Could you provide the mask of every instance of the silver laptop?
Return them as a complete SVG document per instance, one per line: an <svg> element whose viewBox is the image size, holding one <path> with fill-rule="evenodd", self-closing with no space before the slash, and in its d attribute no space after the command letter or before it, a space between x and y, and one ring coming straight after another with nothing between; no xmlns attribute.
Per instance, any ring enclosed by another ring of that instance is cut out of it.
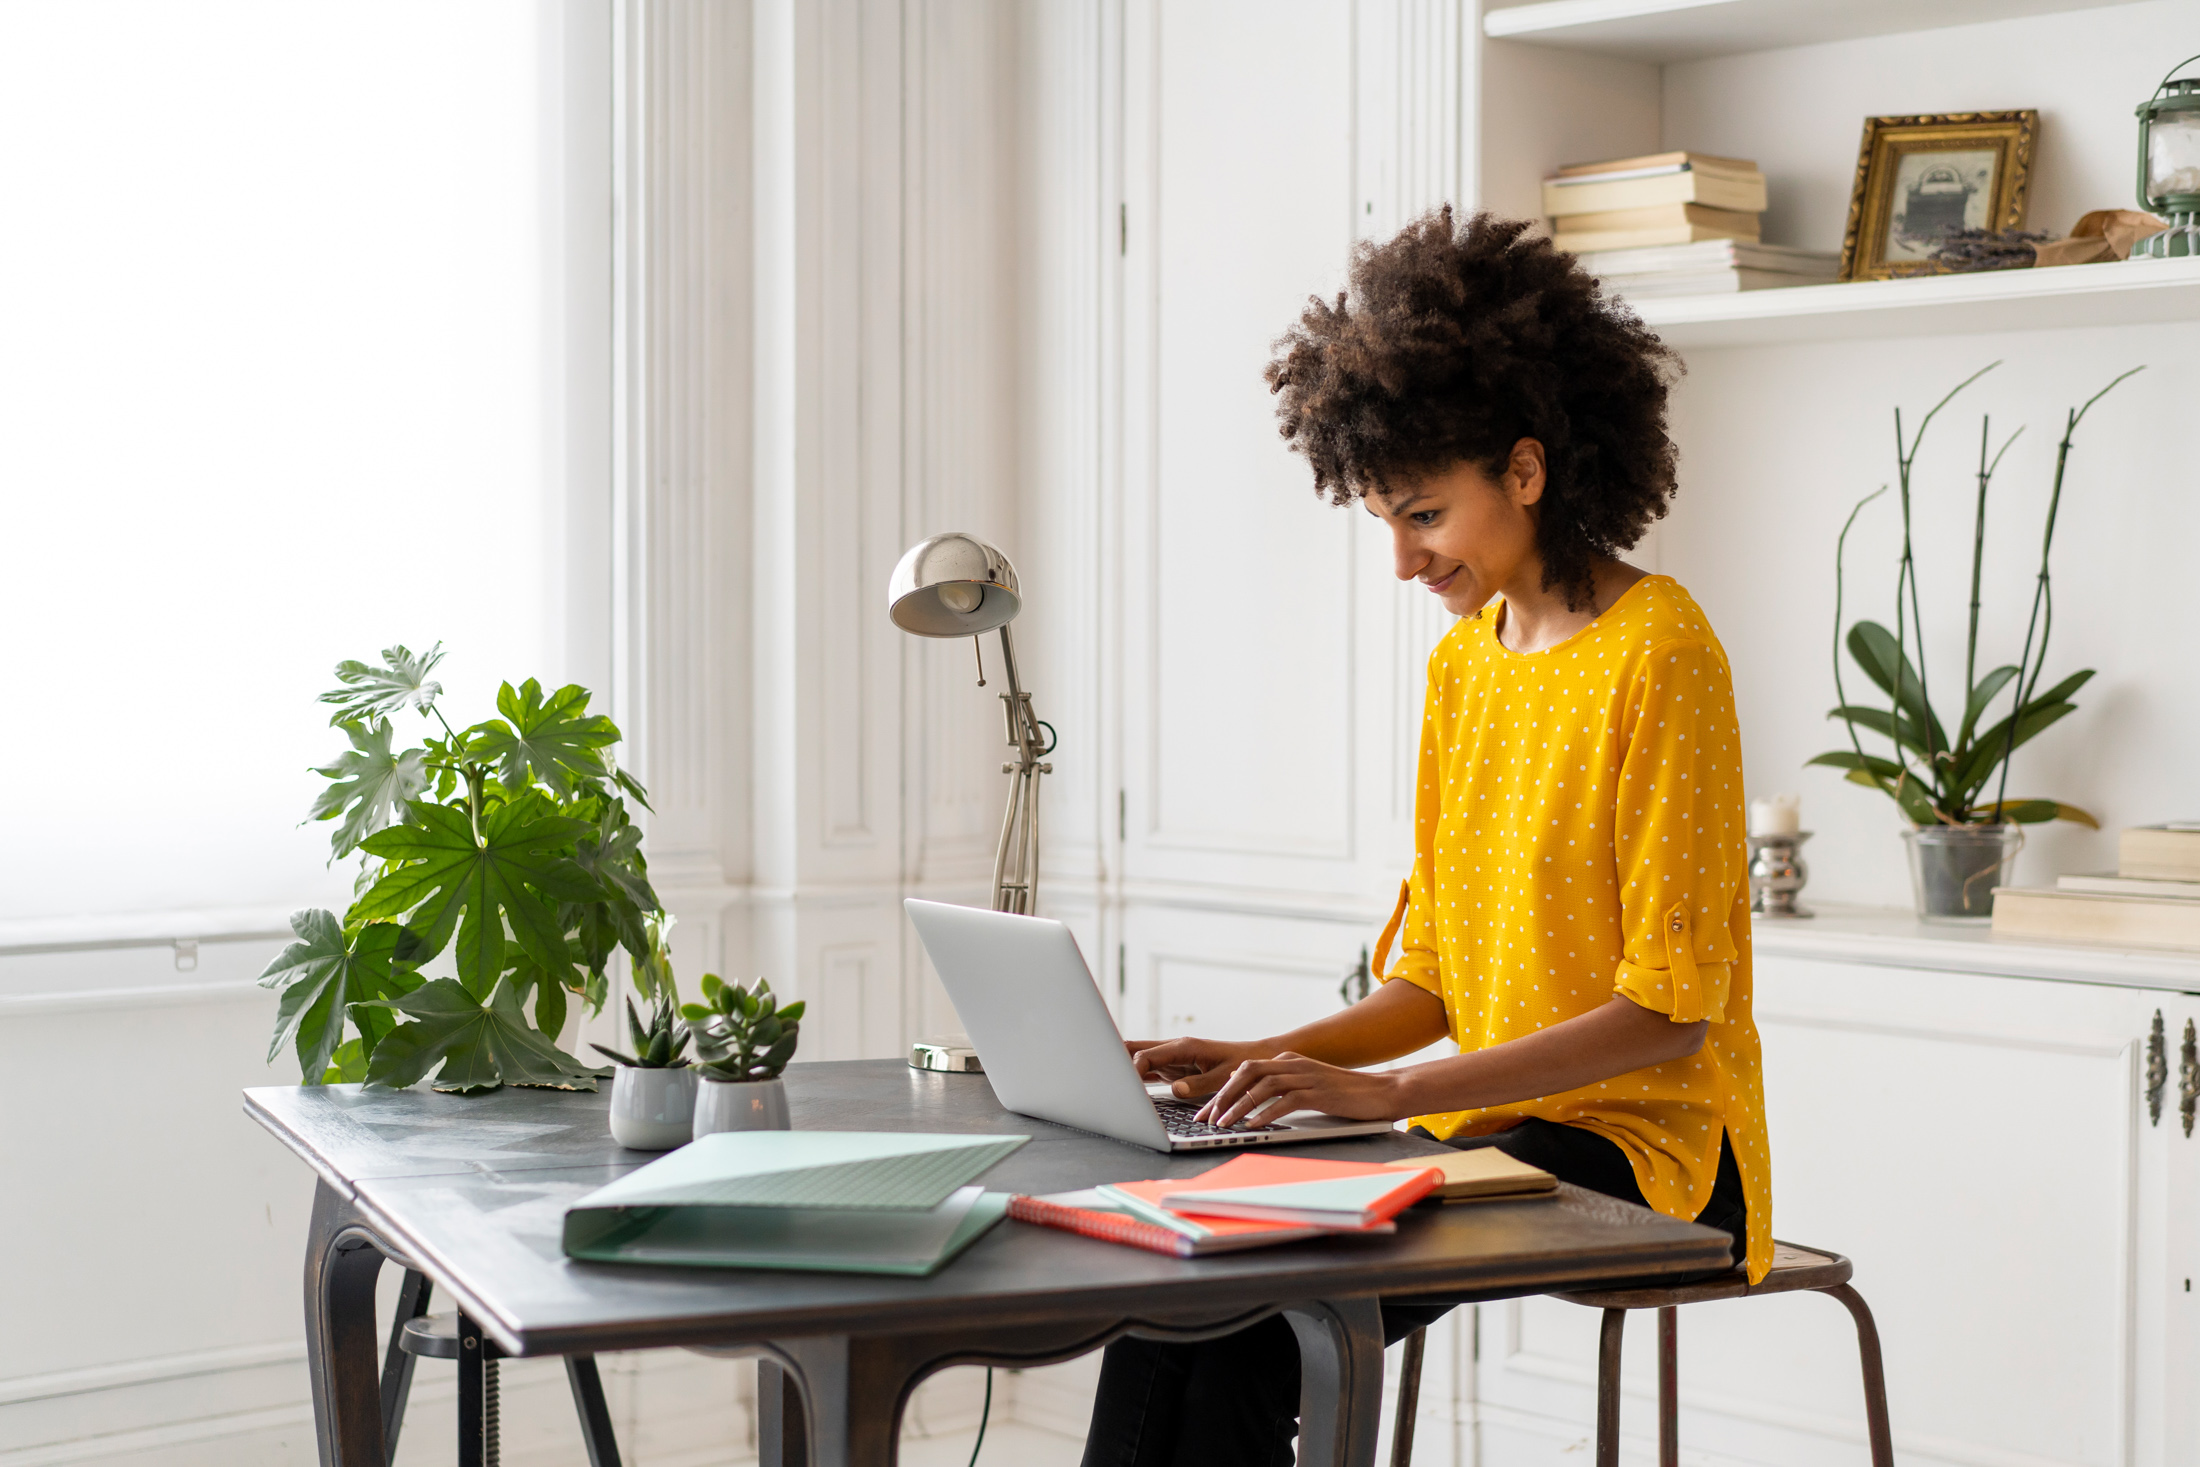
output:
<svg viewBox="0 0 2200 1467"><path fill-rule="evenodd" d="M1311 1111L1295 1112L1268 1126L1221 1127L1194 1120L1199 1104L1151 1093L1138 1074L1070 930L1057 921L909 899L904 906L938 972L1000 1103L1010 1110L1162 1151L1299 1143L1389 1132L1392 1122L1350 1120Z"/></svg>

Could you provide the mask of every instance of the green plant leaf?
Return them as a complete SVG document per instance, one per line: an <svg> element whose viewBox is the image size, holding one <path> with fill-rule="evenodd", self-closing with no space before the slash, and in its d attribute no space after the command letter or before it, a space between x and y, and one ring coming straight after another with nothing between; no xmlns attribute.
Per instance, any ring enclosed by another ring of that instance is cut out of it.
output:
<svg viewBox="0 0 2200 1467"><path fill-rule="evenodd" d="M1886 709L1851 705L1843 705L1828 711L1828 719L1840 719L1889 739L1923 759L1931 757L1922 732L1909 718L1897 718Z"/></svg>
<svg viewBox="0 0 2200 1467"><path fill-rule="evenodd" d="M1942 823L1927 788L1913 776L1896 780L1893 797L1906 819L1919 826L1930 826Z"/></svg>
<svg viewBox="0 0 2200 1467"><path fill-rule="evenodd" d="M456 980L437 979L387 1004L410 1017L377 1046L366 1078L369 1087L401 1089L416 1083L441 1063L433 1088L443 1092L477 1093L506 1083L591 1091L603 1071L586 1066L528 1025L516 986L500 979L486 1004L478 1001Z"/></svg>
<svg viewBox="0 0 2200 1467"><path fill-rule="evenodd" d="M568 1015L567 992L563 986L543 975L535 985L535 1023L541 1033L553 1040L562 1033Z"/></svg>
<svg viewBox="0 0 2200 1467"><path fill-rule="evenodd" d="M1869 754L1860 755L1852 750L1836 750L1821 754L1807 761L1806 766L1826 766L1849 771L1852 781L1874 787L1874 774L1890 782L1904 773L1904 766L1893 760Z"/></svg>
<svg viewBox="0 0 2200 1467"><path fill-rule="evenodd" d="M2098 830L2100 826L2096 818L2081 808L2046 799L2013 799L1998 803L1991 802L1975 808L1971 813L1974 818L1983 822L2008 821L2018 823L2040 823L2055 820L2065 820Z"/></svg>
<svg viewBox="0 0 2200 1467"><path fill-rule="evenodd" d="M1958 747L1967 746L1978 721L1991 701L2018 671L2014 666L2005 665L1993 669L1982 677L1970 692L1957 741Z"/></svg>
<svg viewBox="0 0 2200 1467"><path fill-rule="evenodd" d="M411 801L411 822L387 828L362 842L362 848L388 862L374 886L351 908L353 920L406 917L427 942L422 960L439 952L457 930L460 939L456 959L461 978L475 995L486 992L504 970L503 921L509 921L513 938L523 953L555 983L577 984L556 903L602 897L604 891L564 854L576 839L594 828L586 821L544 814L541 802L532 799L493 806L484 817L478 843L463 809Z"/></svg>
<svg viewBox="0 0 2200 1467"><path fill-rule="evenodd" d="M1899 706L1913 723L1930 733L1934 748L1945 752L1950 746L1943 727L1927 705L1919 677L1892 633L1876 622L1861 621L1853 625L1846 641L1853 660L1882 691L1894 698L1899 674L1900 685Z"/></svg>
<svg viewBox="0 0 2200 1467"><path fill-rule="evenodd" d="M530 677L516 690L507 682L500 689L496 704L504 719L488 721L469 731L468 755L497 767L499 780L515 794L538 781L561 799L571 799L577 787L594 787L610 772L599 750L617 742L620 733L609 718L585 713L590 695L578 685L565 686L545 700L540 684Z"/></svg>
<svg viewBox="0 0 2200 1467"><path fill-rule="evenodd" d="M347 659L336 666L335 676L343 686L319 695L320 702L337 705L337 712L330 717L333 726L388 718L408 707L425 715L443 689L427 677L444 655L439 643L417 658L402 644L383 649L381 667Z"/></svg>
<svg viewBox="0 0 2200 1467"><path fill-rule="evenodd" d="M2043 693L2034 694L2027 707L2045 704L2070 701L2072 695L2096 674L2094 670L2086 669L2073 674Z"/></svg>
<svg viewBox="0 0 2200 1467"><path fill-rule="evenodd" d="M416 946L401 927L391 923L369 923L349 939L333 913L319 909L295 912L290 921L297 940L284 949L259 976L260 985L281 990L277 1021L266 1059L271 1064L286 1043L294 1040L304 1085L320 1084L342 1039L347 1014L354 1003L399 997L404 990L393 981L393 962Z"/></svg>
<svg viewBox="0 0 2200 1467"><path fill-rule="evenodd" d="M1957 762L1949 784L1967 799L1991 778L2007 752L2022 747L2044 730L2076 710L2074 704L2066 702L2028 704L2017 722L2014 743L2009 740L2010 719L2004 718L1978 737L1974 744Z"/></svg>
<svg viewBox="0 0 2200 1467"><path fill-rule="evenodd" d="M345 1042L331 1055L331 1062L322 1077L321 1084L353 1084L362 1082L365 1077L368 1061L360 1040L355 1038Z"/></svg>
<svg viewBox="0 0 2200 1467"><path fill-rule="evenodd" d="M342 725L353 749L313 772L335 781L315 801L307 818L319 821L345 817L332 837L332 860L344 858L367 836L391 824L395 808L419 795L430 779L422 749L391 753L392 728L385 718L366 724Z"/></svg>

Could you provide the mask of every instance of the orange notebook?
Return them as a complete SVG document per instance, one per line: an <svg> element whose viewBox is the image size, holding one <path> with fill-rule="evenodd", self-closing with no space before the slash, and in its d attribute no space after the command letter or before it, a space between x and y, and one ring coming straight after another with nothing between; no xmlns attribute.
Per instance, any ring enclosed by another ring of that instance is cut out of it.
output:
<svg viewBox="0 0 2200 1467"><path fill-rule="evenodd" d="M1016 1220L1060 1229L1103 1240L1181 1257L1197 1257L1323 1236L1329 1229L1268 1222L1216 1218L1198 1219L1170 1216L1165 1224L1115 1209L1109 1199L1089 1190L1042 1196L1017 1195L1010 1200L1007 1215Z"/></svg>
<svg viewBox="0 0 2200 1467"><path fill-rule="evenodd" d="M1166 1183L1153 1199L1175 1212L1197 1216L1293 1223L1347 1230L1383 1225L1444 1182L1442 1171L1432 1168L1410 1170L1377 1164L1329 1161L1247 1153L1199 1176Z"/></svg>

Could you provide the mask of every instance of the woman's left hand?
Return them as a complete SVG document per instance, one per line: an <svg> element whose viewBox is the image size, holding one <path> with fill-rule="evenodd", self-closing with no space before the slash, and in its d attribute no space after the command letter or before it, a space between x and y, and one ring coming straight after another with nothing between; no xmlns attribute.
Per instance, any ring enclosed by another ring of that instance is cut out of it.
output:
<svg viewBox="0 0 2200 1467"><path fill-rule="evenodd" d="M1214 1125L1265 1124L1295 1110L1312 1110L1359 1120L1395 1119L1408 1113L1398 1071L1352 1071L1286 1052L1269 1059L1242 1061L1196 1118Z"/></svg>

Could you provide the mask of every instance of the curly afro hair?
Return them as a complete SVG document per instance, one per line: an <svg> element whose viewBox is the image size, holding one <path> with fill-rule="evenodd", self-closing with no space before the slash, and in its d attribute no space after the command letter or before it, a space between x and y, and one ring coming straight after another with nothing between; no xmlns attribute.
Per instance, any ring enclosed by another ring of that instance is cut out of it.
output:
<svg viewBox="0 0 2200 1467"><path fill-rule="evenodd" d="M1545 585L1577 608L1591 599L1594 566L1633 547L1675 493L1677 452L1666 432L1667 385L1682 371L1678 358L1628 310L1602 295L1594 278L1525 223L1478 213L1458 228L1448 207L1415 221L1390 240L1356 247L1347 290L1330 303L1314 297L1294 328L1279 339L1265 375L1278 402L1281 436L1312 465L1316 490L1341 505L1370 492L1381 494L1467 461L1497 478L1518 439L1533 437L1544 446L1547 476L1536 529Z"/></svg>

